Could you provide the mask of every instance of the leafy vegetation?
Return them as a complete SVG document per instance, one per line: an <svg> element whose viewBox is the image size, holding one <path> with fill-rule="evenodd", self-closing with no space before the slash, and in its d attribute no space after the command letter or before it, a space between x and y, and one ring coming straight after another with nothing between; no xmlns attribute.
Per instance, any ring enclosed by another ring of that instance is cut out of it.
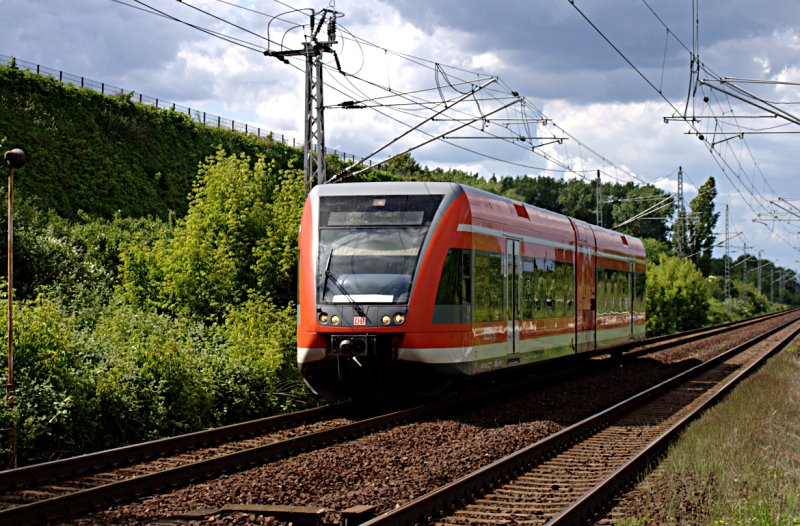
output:
<svg viewBox="0 0 800 526"><path fill-rule="evenodd" d="M800 459L796 452L796 438L800 432L800 422L797 418L797 408L800 403L800 360L797 355L797 347L792 347L776 356L761 370L745 381L724 401L690 426L669 452L660 469L649 476L637 490L641 492L639 518L632 518L630 523L667 525L680 524L748 525L796 525L800 520Z"/></svg>
<svg viewBox="0 0 800 526"><path fill-rule="evenodd" d="M662 254L658 264L648 264L646 293L647 305L647 334L653 336L692 329L706 324L709 304L706 283L700 271L689 260L666 256Z"/></svg>
<svg viewBox="0 0 800 526"><path fill-rule="evenodd" d="M0 131L13 141L12 147L23 144L29 160L17 183L17 194L30 196L42 210L52 209L61 217L76 219L80 210L93 217L110 218L119 211L124 217L154 216L165 220L171 212L182 216L187 210L186 196L191 189L198 165L220 146L230 153L244 153L254 159L259 154L284 166L291 160L300 162L301 154L295 149L243 134L197 125L187 115L134 103L127 95L111 97L61 83L55 79L39 76L12 67L0 67Z"/></svg>
<svg viewBox="0 0 800 526"><path fill-rule="evenodd" d="M184 218L166 221L152 218L91 218L82 213L75 222L39 210L29 202L23 203L17 221L19 234L15 249L19 261L29 262L28 281L15 300L15 341L16 401L0 409L2 429L16 429L20 462L24 462L119 445L267 415L303 404L304 394L294 364L294 332L295 308L286 289L296 262L296 235L304 192L301 173L293 169L279 170L262 156L253 161L245 155L226 155L220 150L202 165Z"/></svg>

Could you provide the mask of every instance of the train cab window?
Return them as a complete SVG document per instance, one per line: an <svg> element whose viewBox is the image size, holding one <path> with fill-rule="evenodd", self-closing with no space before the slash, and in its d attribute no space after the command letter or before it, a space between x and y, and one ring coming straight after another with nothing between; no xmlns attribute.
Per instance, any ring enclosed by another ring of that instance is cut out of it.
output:
<svg viewBox="0 0 800 526"><path fill-rule="evenodd" d="M321 303L407 303L420 251L431 223L442 199L443 195L383 195L353 196L321 196L319 209L318 298Z"/></svg>

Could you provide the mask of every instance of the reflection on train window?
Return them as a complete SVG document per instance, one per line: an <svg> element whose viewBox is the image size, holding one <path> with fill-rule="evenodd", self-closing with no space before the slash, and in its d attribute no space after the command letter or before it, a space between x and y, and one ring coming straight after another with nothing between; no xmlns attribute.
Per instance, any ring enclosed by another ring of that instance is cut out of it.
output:
<svg viewBox="0 0 800 526"><path fill-rule="evenodd" d="M629 313L631 310L631 301L637 301L633 297L633 292L631 288L631 273L626 271L602 268L598 268L597 273L597 315ZM636 276L644 276L640 274Z"/></svg>
<svg viewBox="0 0 800 526"><path fill-rule="evenodd" d="M634 313L641 314L645 314L645 296L646 278L644 273L634 273L634 303L633 307Z"/></svg>
<svg viewBox="0 0 800 526"><path fill-rule="evenodd" d="M476 322L497 321L502 319L505 302L505 293L502 254L479 251L475 251L473 279L474 289L474 316Z"/></svg>
<svg viewBox="0 0 800 526"><path fill-rule="evenodd" d="M575 281L574 270L572 263L561 262L540 258L532 258L524 257L522 261L522 301L521 314L523 319L545 318L571 316L574 312Z"/></svg>
<svg viewBox="0 0 800 526"><path fill-rule="evenodd" d="M470 309L471 297L471 251L452 247L448 252L444 263L435 302L433 323L467 323L471 321L471 313Z"/></svg>

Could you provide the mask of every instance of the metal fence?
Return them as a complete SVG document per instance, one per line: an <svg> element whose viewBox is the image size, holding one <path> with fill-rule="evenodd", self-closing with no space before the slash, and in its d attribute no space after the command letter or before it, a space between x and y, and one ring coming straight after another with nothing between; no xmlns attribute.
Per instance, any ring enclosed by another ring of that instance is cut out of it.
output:
<svg viewBox="0 0 800 526"><path fill-rule="evenodd" d="M272 139L293 147L302 147L303 142L263 128L246 123L239 122L199 110L180 105L172 102L131 91L112 85L43 66L0 54L0 65L8 66L56 79L60 82L87 89L106 95L113 96L122 94L130 97L132 101L186 114L194 121L207 126L239 132L260 137L272 137ZM326 153L335 155L343 160L355 162L357 156L326 147Z"/></svg>

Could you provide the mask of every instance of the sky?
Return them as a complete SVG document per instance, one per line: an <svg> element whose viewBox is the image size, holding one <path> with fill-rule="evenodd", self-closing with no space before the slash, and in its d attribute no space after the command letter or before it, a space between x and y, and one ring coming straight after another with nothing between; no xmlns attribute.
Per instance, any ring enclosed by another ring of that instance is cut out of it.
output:
<svg viewBox="0 0 800 526"><path fill-rule="evenodd" d="M667 0L514 0L495 2L468 0L340 0L336 2L247 0L0 0L5 23L0 35L0 53L267 129L301 141L304 123L304 65L299 56L284 63L262 51L300 50L313 8L318 19L324 8L337 11L336 43L323 55L326 146L361 157L389 144L372 158L377 161L410 148L417 161L431 168L458 168L485 176L593 177L599 169L603 181L651 184L675 193L678 167L682 167L686 204L709 176L717 183L718 241L725 239L725 207L730 208L730 255L759 254L787 268L800 269L800 234L787 210L800 203L795 167L800 165L795 109L800 99L800 3L793 0L702 2ZM759 109L735 87L761 98ZM348 100L363 108L345 109L338 105ZM703 67L692 75L692 57ZM430 139L447 133L447 141ZM324 27L317 38L327 39Z"/></svg>

